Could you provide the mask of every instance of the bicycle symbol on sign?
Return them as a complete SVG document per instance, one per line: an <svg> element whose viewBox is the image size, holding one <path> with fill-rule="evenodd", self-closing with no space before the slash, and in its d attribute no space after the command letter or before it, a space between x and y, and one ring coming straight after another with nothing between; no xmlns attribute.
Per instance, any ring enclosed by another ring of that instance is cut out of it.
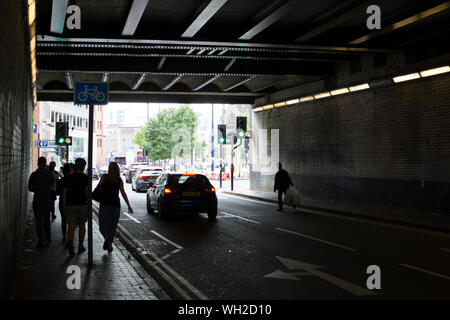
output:
<svg viewBox="0 0 450 320"><path fill-rule="evenodd" d="M98 91L98 87L96 86L93 88L88 88L88 85L86 85L84 91L82 91L78 93L78 97L79 101L83 102L88 100L88 98L90 98L95 101L99 102L99 103L104 101L106 97L104 93Z"/></svg>

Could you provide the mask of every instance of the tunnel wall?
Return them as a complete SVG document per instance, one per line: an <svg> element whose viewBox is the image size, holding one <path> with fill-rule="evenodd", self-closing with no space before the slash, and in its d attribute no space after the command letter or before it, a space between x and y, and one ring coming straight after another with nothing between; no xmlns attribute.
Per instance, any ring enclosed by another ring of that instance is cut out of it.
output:
<svg viewBox="0 0 450 320"><path fill-rule="evenodd" d="M1 35L0 58L0 299L8 298L17 261L22 248L23 232L29 205L27 186L31 163L32 118L33 104L31 83L30 60L26 10L24 10L24 1L1 1L0 6Z"/></svg>
<svg viewBox="0 0 450 320"><path fill-rule="evenodd" d="M366 90L305 103L253 113L254 128L280 128L280 159L302 194L303 205L329 209L337 209L361 213L370 211L377 214L391 209L395 212L417 210L421 212L450 214L450 76L446 74L397 84L386 87ZM251 189L273 192L274 176L251 170Z"/></svg>

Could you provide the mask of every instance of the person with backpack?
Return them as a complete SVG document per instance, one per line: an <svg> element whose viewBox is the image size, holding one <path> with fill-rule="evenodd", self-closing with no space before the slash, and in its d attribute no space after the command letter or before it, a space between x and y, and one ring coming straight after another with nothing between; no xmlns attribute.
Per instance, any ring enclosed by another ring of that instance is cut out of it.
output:
<svg viewBox="0 0 450 320"><path fill-rule="evenodd" d="M128 198L124 189L124 185L120 175L120 169L117 162L110 162L108 169L108 173L103 175L102 176L97 188L101 188L101 194L99 210L99 229L105 240L102 248L111 252L113 249L112 245L120 215L120 205L119 190L128 207L128 212L133 215L133 210L130 205Z"/></svg>

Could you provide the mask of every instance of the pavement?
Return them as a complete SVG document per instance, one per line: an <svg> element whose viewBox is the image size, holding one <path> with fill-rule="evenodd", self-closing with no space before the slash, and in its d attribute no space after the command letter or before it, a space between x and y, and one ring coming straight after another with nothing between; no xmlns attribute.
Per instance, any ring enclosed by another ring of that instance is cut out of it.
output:
<svg viewBox="0 0 450 320"><path fill-rule="evenodd" d="M400 208L396 209L369 207L364 204L333 203L323 199L320 200L301 195L301 206L295 209L298 212L323 213L355 217L389 223L393 223L406 226L421 228L448 233L450 232L450 215L439 214L437 213L408 210L406 211ZM225 194L244 197L250 199L274 203L278 203L278 198L277 193L251 190L249 180L234 180L234 191L231 191L231 186L229 181L223 181L222 188L219 188L219 181L212 181L213 185L221 192Z"/></svg>
<svg viewBox="0 0 450 320"><path fill-rule="evenodd" d="M52 241L48 247L40 249L36 248L37 239L35 231L34 220L30 213L25 230L25 238L23 252L15 278L12 296L13 300L161 300L171 299L151 276L149 276L146 272L121 243L119 240L115 239L112 253L102 250L103 238L99 231L96 215L93 219L93 267L88 267L88 250L70 259L62 239L60 212L56 211L57 219L51 223ZM79 289L69 289L67 283L75 283L71 277L77 273L73 271L78 267L81 275ZM75 251L77 251L77 234L74 241ZM83 245L88 249L87 235Z"/></svg>

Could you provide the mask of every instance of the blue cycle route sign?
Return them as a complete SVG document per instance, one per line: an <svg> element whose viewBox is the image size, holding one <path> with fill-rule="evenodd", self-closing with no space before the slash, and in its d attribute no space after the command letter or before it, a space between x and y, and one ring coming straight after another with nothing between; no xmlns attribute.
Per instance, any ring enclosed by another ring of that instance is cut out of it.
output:
<svg viewBox="0 0 450 320"><path fill-rule="evenodd" d="M108 83L102 82L95 83L93 82L78 82L75 84L74 97L74 104L82 105L91 104L100 105L104 105L108 104Z"/></svg>

